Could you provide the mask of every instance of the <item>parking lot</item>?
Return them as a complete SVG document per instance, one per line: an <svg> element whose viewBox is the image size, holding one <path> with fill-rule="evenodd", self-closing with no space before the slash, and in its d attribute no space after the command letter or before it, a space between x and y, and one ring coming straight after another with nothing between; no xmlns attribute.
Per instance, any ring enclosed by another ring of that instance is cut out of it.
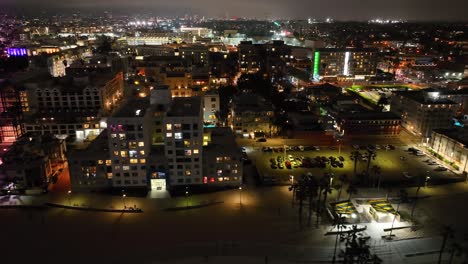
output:
<svg viewBox="0 0 468 264"><path fill-rule="evenodd" d="M257 166L259 174L267 182L288 184L292 176L296 177L304 174L311 173L318 178L327 173L331 173L336 176L346 174L350 180L354 180L354 161L350 159L352 151L359 151L359 155L356 168L357 174L367 171L368 159L366 155L369 146L376 154L375 159L371 158L369 174L370 180L377 183L377 177L371 168L375 165L380 167L380 175L382 187L389 183L393 185L412 186L416 184L416 178L420 176L426 179L427 185L440 184L462 180L462 178L449 170L437 160L419 151L409 151L410 146L365 145L321 146L270 146L267 141L256 145L243 147L248 158Z"/></svg>

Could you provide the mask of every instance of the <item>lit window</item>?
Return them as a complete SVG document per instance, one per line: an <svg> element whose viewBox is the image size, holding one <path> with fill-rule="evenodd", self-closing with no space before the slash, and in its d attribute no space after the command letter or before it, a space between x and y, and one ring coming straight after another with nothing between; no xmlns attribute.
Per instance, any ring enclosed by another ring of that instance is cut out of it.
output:
<svg viewBox="0 0 468 264"><path fill-rule="evenodd" d="M174 133L175 140L176 139L182 139L182 133L181 132L178 132Z"/></svg>
<svg viewBox="0 0 468 264"><path fill-rule="evenodd" d="M186 170L185 173L185 175L190 176L191 175L191 171L190 170Z"/></svg>
<svg viewBox="0 0 468 264"><path fill-rule="evenodd" d="M143 150L141 150L140 153L141 155L145 155L145 151Z"/></svg>
<svg viewBox="0 0 468 264"><path fill-rule="evenodd" d="M223 171L221 170L217 170L217 175L220 176L221 175Z"/></svg>
<svg viewBox="0 0 468 264"><path fill-rule="evenodd" d="M192 154L191 150L186 150L184 151L185 153L184 152L185 156L190 156Z"/></svg>
<svg viewBox="0 0 468 264"><path fill-rule="evenodd" d="M147 163L146 162L146 159L140 159L140 163L143 164Z"/></svg>
<svg viewBox="0 0 468 264"><path fill-rule="evenodd" d="M130 163L133 164L134 164L138 163L138 159L130 159Z"/></svg>
<svg viewBox="0 0 468 264"><path fill-rule="evenodd" d="M125 138L125 134L119 134L119 139L121 140L125 140L126 136Z"/></svg>
<svg viewBox="0 0 468 264"><path fill-rule="evenodd" d="M111 165L111 160L106 160L106 165Z"/></svg>
<svg viewBox="0 0 468 264"><path fill-rule="evenodd" d="M224 181L223 180L223 177L219 177L218 180L220 182Z"/></svg>
<svg viewBox="0 0 468 264"><path fill-rule="evenodd" d="M195 154L199 154L199 150L198 149L194 149L193 152Z"/></svg>
<svg viewBox="0 0 468 264"><path fill-rule="evenodd" d="M113 133L111 134L111 138L116 138L117 136L117 134Z"/></svg>
<svg viewBox="0 0 468 264"><path fill-rule="evenodd" d="M138 142L138 146L141 147L145 146L144 145L144 142Z"/></svg>
<svg viewBox="0 0 468 264"><path fill-rule="evenodd" d="M124 166L123 167L124 172L125 171L129 171L130 170L130 166L126 165Z"/></svg>
<svg viewBox="0 0 468 264"><path fill-rule="evenodd" d="M232 171L233 174L237 174L238 171L235 169L233 170Z"/></svg>
<svg viewBox="0 0 468 264"><path fill-rule="evenodd" d="M98 164L103 164L104 163L103 160L98 160Z"/></svg>
<svg viewBox="0 0 468 264"><path fill-rule="evenodd" d="M166 132L166 137L170 138L171 136L172 138L172 133L168 132L167 134Z"/></svg>
<svg viewBox="0 0 468 264"><path fill-rule="evenodd" d="M129 157L132 158L133 158L137 157L137 151L135 150L130 150L129 153Z"/></svg>
<svg viewBox="0 0 468 264"><path fill-rule="evenodd" d="M113 153L115 156L119 156L119 152L118 151L114 151Z"/></svg>
<svg viewBox="0 0 468 264"><path fill-rule="evenodd" d="M127 151L121 151L120 154L122 157L127 157Z"/></svg>
<svg viewBox="0 0 468 264"><path fill-rule="evenodd" d="M172 130L172 124L166 124L166 128L168 131Z"/></svg>

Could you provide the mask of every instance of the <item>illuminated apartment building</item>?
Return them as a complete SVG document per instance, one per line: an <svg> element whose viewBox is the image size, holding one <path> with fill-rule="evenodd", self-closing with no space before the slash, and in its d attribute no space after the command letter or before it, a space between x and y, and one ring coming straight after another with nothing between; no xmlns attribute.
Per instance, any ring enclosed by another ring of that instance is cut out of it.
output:
<svg viewBox="0 0 468 264"><path fill-rule="evenodd" d="M200 97L189 97L187 98L179 97L173 99L165 118L164 122L165 142L165 153L168 160L169 174L169 184L172 186L183 185L202 184L202 162L203 140L203 115L202 102Z"/></svg>
<svg viewBox="0 0 468 264"><path fill-rule="evenodd" d="M314 79L335 78L339 77L341 78L364 79L368 77L375 76L377 64L377 51L370 49L325 49L315 49L314 56L312 62L313 69L312 70Z"/></svg>
<svg viewBox="0 0 468 264"><path fill-rule="evenodd" d="M147 164L146 160L150 152L152 124L152 120L153 116L149 100L143 99L133 99L128 101L117 110L107 121L110 159L112 160L112 165L113 178L112 183L113 187L148 187L147 174Z"/></svg>

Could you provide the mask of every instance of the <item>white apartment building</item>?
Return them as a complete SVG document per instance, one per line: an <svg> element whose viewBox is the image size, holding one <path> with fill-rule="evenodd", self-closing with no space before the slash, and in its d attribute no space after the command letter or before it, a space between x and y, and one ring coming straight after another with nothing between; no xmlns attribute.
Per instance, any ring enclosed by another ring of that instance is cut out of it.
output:
<svg viewBox="0 0 468 264"><path fill-rule="evenodd" d="M424 89L426 90L395 92L392 98L390 111L402 117L402 126L411 132L424 138L430 137L433 129L443 129L451 127L453 118L455 113L459 107L459 104L445 98L440 97L440 92L433 89Z"/></svg>
<svg viewBox="0 0 468 264"><path fill-rule="evenodd" d="M128 101L111 116L108 120L108 133L110 158L112 161L112 168L113 176L112 183L113 187L148 187L146 160L150 151L150 141L152 125L152 111L150 108L149 100L141 99L134 99Z"/></svg>
<svg viewBox="0 0 468 264"><path fill-rule="evenodd" d="M202 184L202 162L203 140L203 114L201 97L178 97L173 99L168 111L164 120L165 146L165 153L168 161L169 175L169 184L172 186L183 185Z"/></svg>

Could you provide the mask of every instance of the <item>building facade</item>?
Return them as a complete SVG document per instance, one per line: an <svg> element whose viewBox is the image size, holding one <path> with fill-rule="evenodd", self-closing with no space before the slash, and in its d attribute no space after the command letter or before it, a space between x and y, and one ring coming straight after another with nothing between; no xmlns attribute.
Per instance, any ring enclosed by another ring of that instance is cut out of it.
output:
<svg viewBox="0 0 468 264"><path fill-rule="evenodd" d="M391 100L390 111L401 117L402 121L402 126L411 132L425 138L430 137L433 129L444 129L452 126L452 120L459 106L459 104L447 99L441 98L439 91L431 89L424 89L426 90L412 91L395 92Z"/></svg>
<svg viewBox="0 0 468 264"><path fill-rule="evenodd" d="M164 120L165 144L165 153L168 161L169 173L169 182L170 186L201 184L202 182L203 132L203 114L201 97L179 98L174 98Z"/></svg>
<svg viewBox="0 0 468 264"><path fill-rule="evenodd" d="M146 159L150 152L150 148L152 124L152 112L150 108L149 100L141 99L129 100L117 110L108 120L107 127L109 142L109 153L111 157L113 178L112 183L113 187L132 188L142 187L147 188L148 186L146 163Z"/></svg>
<svg viewBox="0 0 468 264"><path fill-rule="evenodd" d="M375 76L377 67L377 51L370 49L316 49L313 58L313 78L317 80L329 78L344 77L342 78L364 79L368 77Z"/></svg>

